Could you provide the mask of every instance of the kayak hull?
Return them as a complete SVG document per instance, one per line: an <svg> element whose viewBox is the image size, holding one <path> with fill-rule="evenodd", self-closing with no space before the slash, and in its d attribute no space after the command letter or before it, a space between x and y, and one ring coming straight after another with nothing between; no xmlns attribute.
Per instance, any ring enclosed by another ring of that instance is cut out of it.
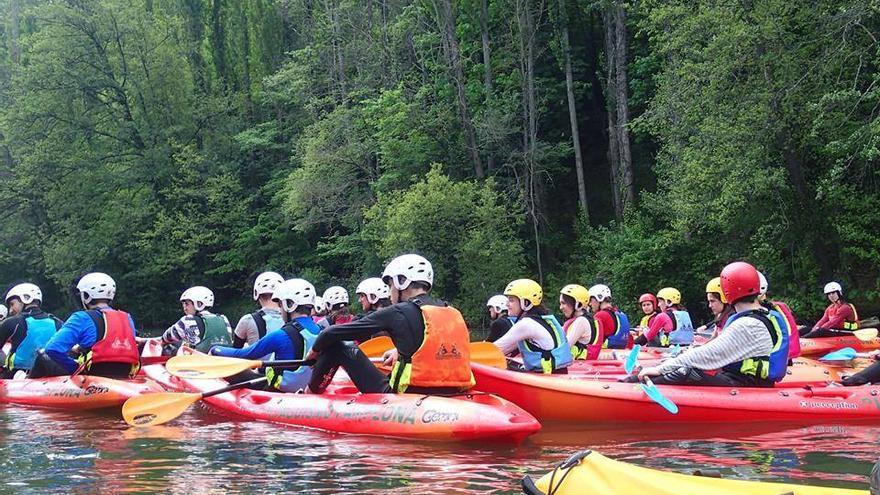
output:
<svg viewBox="0 0 880 495"><path fill-rule="evenodd" d="M472 368L477 382L476 389L505 398L525 409L540 421L643 422L695 422L838 421L880 419L880 387L746 388L672 386L658 386L659 391L678 406L679 413L671 414L647 397L638 384L585 380L569 375L546 376L495 369L473 363Z"/></svg>
<svg viewBox="0 0 880 495"><path fill-rule="evenodd" d="M863 341L852 335L847 336L810 338L800 338L801 356L822 356L829 353L849 346L859 352L865 352L880 349L880 337L872 339L868 341Z"/></svg>
<svg viewBox="0 0 880 495"><path fill-rule="evenodd" d="M146 393L162 391L162 388L152 381L144 379L120 380L97 376L79 375L74 377L51 377L35 379L10 380L0 380L0 402L59 409L78 410L118 408L129 398Z"/></svg>

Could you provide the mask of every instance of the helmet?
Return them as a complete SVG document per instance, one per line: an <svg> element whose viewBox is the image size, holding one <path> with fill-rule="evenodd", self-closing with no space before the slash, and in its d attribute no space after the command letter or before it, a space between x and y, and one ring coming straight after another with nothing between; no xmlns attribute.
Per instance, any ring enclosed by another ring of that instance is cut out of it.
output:
<svg viewBox="0 0 880 495"><path fill-rule="evenodd" d="M381 278L389 285L393 284L399 290L405 290L412 281L426 282L429 286L433 286L433 268L429 261L420 255L412 254L405 254L393 259L386 267Z"/></svg>
<svg viewBox="0 0 880 495"><path fill-rule="evenodd" d="M332 286L326 290L322 296L328 309L332 309L332 307L342 303L349 304L349 296L347 290L340 286Z"/></svg>
<svg viewBox="0 0 880 495"><path fill-rule="evenodd" d="M7 293L4 300L7 304L11 298L18 297L24 305L32 304L33 301L42 302L42 294L41 290L37 285L30 283L22 283L11 288Z"/></svg>
<svg viewBox="0 0 880 495"><path fill-rule="evenodd" d="M316 295L314 301L314 306L316 310L316 311L321 312L326 311L326 304L321 296Z"/></svg>
<svg viewBox="0 0 880 495"><path fill-rule="evenodd" d="M272 295L272 299L279 301L283 310L288 313L293 312L301 306L315 306L316 291L313 285L309 282L303 279L289 279L277 285Z"/></svg>
<svg viewBox="0 0 880 495"><path fill-rule="evenodd" d="M372 304L381 299L385 299L390 297L390 290L383 280L377 277L372 277L364 280L358 285L355 291L356 294L364 294L369 302Z"/></svg>
<svg viewBox="0 0 880 495"><path fill-rule="evenodd" d="M275 272L269 271L261 273L257 276L254 283L253 298L254 300L258 300L260 295L265 294L273 294L276 286L284 281L283 277Z"/></svg>
<svg viewBox="0 0 880 495"><path fill-rule="evenodd" d="M653 294L649 293L645 293L640 296L639 301L640 304L647 301L652 302L652 303L656 308L657 304L657 300L655 296Z"/></svg>
<svg viewBox="0 0 880 495"><path fill-rule="evenodd" d="M578 310L588 305L591 294L591 292L583 286L575 284L571 284L564 286L559 293L572 297L575 301L575 309Z"/></svg>
<svg viewBox="0 0 880 495"><path fill-rule="evenodd" d="M708 282L706 286L706 293L715 293L719 294L721 302L727 304L727 299L722 291L721 282L720 277L715 277Z"/></svg>
<svg viewBox="0 0 880 495"><path fill-rule="evenodd" d="M759 271L758 270L759 282L759 286L760 294L763 295L767 293L769 286L768 282L765 276Z"/></svg>
<svg viewBox="0 0 880 495"><path fill-rule="evenodd" d="M834 282L829 282L824 287L824 294L829 294L833 292L838 292L843 295L843 290L841 284Z"/></svg>
<svg viewBox="0 0 880 495"><path fill-rule="evenodd" d="M728 301L734 303L743 298L760 294L760 278L756 269L751 264L739 261L728 264L722 271L720 276L721 282L722 292Z"/></svg>
<svg viewBox="0 0 880 495"><path fill-rule="evenodd" d="M513 281L508 284L503 293L504 295L518 297L523 308L526 312L533 307L541 304L543 295L542 287L536 282L530 279L519 279Z"/></svg>
<svg viewBox="0 0 880 495"><path fill-rule="evenodd" d="M601 284L596 284L590 288L590 297L595 297L597 301L602 302L607 299L611 299L611 289L607 285Z"/></svg>
<svg viewBox="0 0 880 495"><path fill-rule="evenodd" d="M503 295L494 295L487 301L486 306L489 307L494 308L496 311L501 312L507 311L507 297Z"/></svg>
<svg viewBox="0 0 880 495"><path fill-rule="evenodd" d="M4 305L0 305L0 320L2 320L7 317L8 312L7 307Z"/></svg>
<svg viewBox="0 0 880 495"><path fill-rule="evenodd" d="M672 287L666 287L657 292L657 299L664 299L668 301L672 304L681 304L681 295L680 291Z"/></svg>
<svg viewBox="0 0 880 495"><path fill-rule="evenodd" d="M80 297L83 304L88 304L95 299L101 299L112 300L115 296L116 286L115 282L109 275L99 272L93 272L85 275L78 282L76 288L80 293Z"/></svg>
<svg viewBox="0 0 880 495"><path fill-rule="evenodd" d="M184 291L180 297L180 301L190 300L194 304L196 311L200 312L209 307L212 307L214 303L214 295L212 291L206 287L202 286L194 286Z"/></svg>

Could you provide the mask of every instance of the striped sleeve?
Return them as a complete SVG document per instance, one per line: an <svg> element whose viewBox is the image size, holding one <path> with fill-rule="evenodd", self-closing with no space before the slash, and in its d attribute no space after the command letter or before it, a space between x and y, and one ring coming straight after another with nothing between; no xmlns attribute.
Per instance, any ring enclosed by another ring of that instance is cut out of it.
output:
<svg viewBox="0 0 880 495"><path fill-rule="evenodd" d="M769 355L772 349L772 340L769 333L763 323L755 318L745 317L735 321L720 334L717 338L702 346L692 348L673 359L661 364L658 369L663 373L668 373L682 367L688 367L703 370L715 370L744 359L749 358Z"/></svg>

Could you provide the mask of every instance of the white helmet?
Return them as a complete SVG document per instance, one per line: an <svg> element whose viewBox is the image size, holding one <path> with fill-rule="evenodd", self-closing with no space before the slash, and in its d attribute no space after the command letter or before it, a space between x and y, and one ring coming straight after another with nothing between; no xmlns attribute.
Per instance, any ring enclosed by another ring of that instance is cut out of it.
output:
<svg viewBox="0 0 880 495"><path fill-rule="evenodd" d="M588 289L589 293L592 297L595 297L597 301L602 302L612 297L611 289L606 285L602 284L598 284L593 286Z"/></svg>
<svg viewBox="0 0 880 495"><path fill-rule="evenodd" d="M760 292L759 293L760 295L764 295L767 293L769 286L768 282L766 278L763 273L759 271L758 273L759 279L759 288Z"/></svg>
<svg viewBox="0 0 880 495"><path fill-rule="evenodd" d="M7 317L8 312L7 307L4 305L0 305L0 320L2 320Z"/></svg>
<svg viewBox="0 0 880 495"><path fill-rule="evenodd" d="M200 312L209 307L212 307L214 303L214 295L212 291L206 287L202 286L194 286L184 291L180 297L180 301L189 300L193 302L196 310Z"/></svg>
<svg viewBox="0 0 880 495"><path fill-rule="evenodd" d="M316 311L321 312L326 311L326 304L321 296L316 295L314 301L314 306L316 310Z"/></svg>
<svg viewBox="0 0 880 495"><path fill-rule="evenodd" d="M22 283L11 288L7 293L4 300L7 304L11 298L18 297L23 304L26 305L31 304L33 301L42 302L42 294L41 290L37 285L30 283Z"/></svg>
<svg viewBox="0 0 880 495"><path fill-rule="evenodd" d="M486 306L494 309L499 312L507 311L507 304L508 300L506 296L502 295L495 295L490 297L486 304Z"/></svg>
<svg viewBox="0 0 880 495"><path fill-rule="evenodd" d="M327 308L331 309L338 304L345 303L345 304L349 303L349 296L347 290L340 286L333 286L327 289L326 289L322 297L325 302Z"/></svg>
<svg viewBox="0 0 880 495"><path fill-rule="evenodd" d="M277 286L274 291L272 296L273 300L279 301L283 310L288 313L293 312L301 306L310 306L314 307L316 302L316 291L314 286L309 282L303 279L298 279L285 280Z"/></svg>
<svg viewBox="0 0 880 495"><path fill-rule="evenodd" d="M828 282L824 287L824 294L829 294L833 292L838 292L843 295L843 290L841 284L834 282Z"/></svg>
<svg viewBox="0 0 880 495"><path fill-rule="evenodd" d="M115 282L109 275L99 272L93 272L85 275L80 279L76 287L80 294L81 301L85 305L89 304L92 300L97 299L113 300L115 296L116 286Z"/></svg>
<svg viewBox="0 0 880 495"><path fill-rule="evenodd" d="M277 285L285 281L282 276L275 272L269 271L261 273L257 276L254 283L253 298L254 300L258 300L260 295L265 294L273 294Z"/></svg>
<svg viewBox="0 0 880 495"><path fill-rule="evenodd" d="M434 274L433 269L429 261L420 255L412 254L406 254L393 259L386 267L383 273L382 279L389 285L393 284L398 290L406 290L412 281L424 282L433 287L433 278Z"/></svg>
<svg viewBox="0 0 880 495"><path fill-rule="evenodd" d="M356 294L364 294L367 298L370 304L375 304L378 300L383 299L390 298L390 290L383 280L377 277L372 277L364 280L358 285L355 291Z"/></svg>

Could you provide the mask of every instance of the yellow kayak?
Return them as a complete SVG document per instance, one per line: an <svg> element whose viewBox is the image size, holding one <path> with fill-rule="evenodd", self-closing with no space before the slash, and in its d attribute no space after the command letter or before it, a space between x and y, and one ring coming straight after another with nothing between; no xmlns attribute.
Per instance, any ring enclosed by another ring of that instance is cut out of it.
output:
<svg viewBox="0 0 880 495"><path fill-rule="evenodd" d="M592 494L615 495L830 495L868 495L869 491L808 486L778 483L770 483L712 478L660 471L612 460L596 452L584 451L574 455L552 471L534 482L527 475L522 481L523 492L528 495L571 495Z"/></svg>

